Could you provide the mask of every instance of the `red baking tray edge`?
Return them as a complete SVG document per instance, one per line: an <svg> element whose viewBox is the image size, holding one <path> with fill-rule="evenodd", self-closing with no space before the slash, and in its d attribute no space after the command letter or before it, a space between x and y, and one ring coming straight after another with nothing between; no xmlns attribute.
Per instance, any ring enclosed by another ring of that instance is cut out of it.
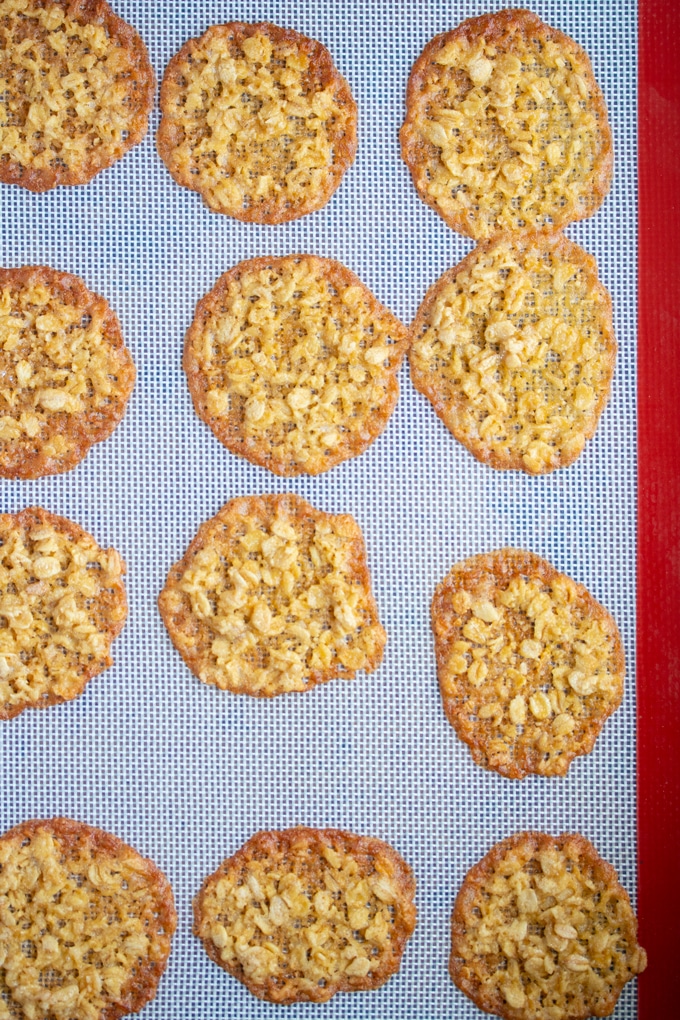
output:
<svg viewBox="0 0 680 1020"><path fill-rule="evenodd" d="M639 461L638 476L637 681L639 906L640 942L648 951L649 967L639 982L639 1017L643 1020L669 1020L678 1017L676 919L680 918L680 619L677 605L680 595L680 79L677 43L680 31L680 7L675 0L639 0L639 98L638 429Z"/></svg>

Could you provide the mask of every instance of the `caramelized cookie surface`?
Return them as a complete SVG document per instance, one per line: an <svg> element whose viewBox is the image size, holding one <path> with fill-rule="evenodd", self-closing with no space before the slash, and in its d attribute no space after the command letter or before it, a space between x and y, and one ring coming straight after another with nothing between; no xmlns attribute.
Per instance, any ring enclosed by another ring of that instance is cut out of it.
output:
<svg viewBox="0 0 680 1020"><path fill-rule="evenodd" d="M646 953L637 943L637 923L627 894L619 883L615 869L601 858L591 843L581 835L564 834L556 837L537 832L522 832L497 843L482 860L469 871L457 896L452 917L452 945L449 968L453 982L483 1010L511 1020L583 1020L592 1016L602 1017L610 1015L626 982L646 968Z"/></svg>
<svg viewBox="0 0 680 1020"><path fill-rule="evenodd" d="M413 340L409 355L414 386L430 400L438 416L477 459L497 469L515 469L541 475L573 463L593 436L610 393L617 348L613 330L611 297L598 279L596 260L560 233L544 235L533 233L519 237L504 235L477 246L459 265L445 273L429 290L412 325Z"/></svg>
<svg viewBox="0 0 680 1020"><path fill-rule="evenodd" d="M60 185L83 184L116 161L145 136L153 100L154 76L144 44L135 30L115 14L104 0L0 0L0 181L17 184L38 193Z"/></svg>
<svg viewBox="0 0 680 1020"><path fill-rule="evenodd" d="M0 269L0 477L31 479L70 470L82 460L92 445L109 437L122 418L135 381L135 366L122 338L118 319L104 298L90 291L79 277L42 266L27 266L16 269Z"/></svg>
<svg viewBox="0 0 680 1020"><path fill-rule="evenodd" d="M401 151L420 197L435 209L453 229L477 239L486 239L498 232L514 232L530 229L553 229L593 214L610 188L612 169L611 135L605 103L585 51L572 39L545 24L531 11L511 9L468 19L452 31L437 36L428 43L412 69L407 92L407 115L401 130Z"/></svg>
<svg viewBox="0 0 680 1020"><path fill-rule="evenodd" d="M623 692L624 656L618 629L611 615L584 588L534 554L522 550L508 549L476 556L454 566L435 591L431 611L439 682L445 713L460 738L469 745L475 763L513 779L522 778L529 774L564 775L575 757L590 752L607 719L620 704Z"/></svg>
<svg viewBox="0 0 680 1020"><path fill-rule="evenodd" d="M303 691L337 677L351 679L357 670L374 671L381 661L386 638L371 591L362 533L352 516L327 514L314 508L299 496L290 495L236 498L225 505L216 516L202 525L182 560L171 568L159 601L160 611L173 643L190 669L205 683L238 693L264 698L292 691Z"/></svg>
<svg viewBox="0 0 680 1020"><path fill-rule="evenodd" d="M51 1020L113 1020L139 1010L153 998L166 965L177 920L171 887L155 864L109 833L66 818L23 822L0 837L0 1014L8 1020L29 1020L39 1017Z"/></svg>
<svg viewBox="0 0 680 1020"><path fill-rule="evenodd" d="M82 693L89 680L112 665L111 644L123 626L128 611L122 578L126 568L115 549L102 550L89 533L70 521L34 506L16 514L0 514L0 719L13 717L29 707L39 708L73 699Z"/></svg>
<svg viewBox="0 0 680 1020"><path fill-rule="evenodd" d="M300 827L278 832L259 832L206 879L194 903L194 933L201 939L210 958L245 984L254 995L275 1003L324 1002L340 991L362 991L379 987L399 969L404 948L416 925L415 883L411 870L393 848L380 840L337 830Z"/></svg>
<svg viewBox="0 0 680 1020"><path fill-rule="evenodd" d="M356 153L356 107L348 84L336 69L327 48L299 33L267 23L251 24L233 22L212 27L199 38L189 40L171 60L163 79L160 100L162 116L157 139L158 151L176 182L198 192L211 209L248 222L279 223L295 219L326 205Z"/></svg>
<svg viewBox="0 0 680 1020"><path fill-rule="evenodd" d="M246 260L224 274L199 303L185 342L184 365L196 412L229 450L280 475L317 474L365 451L385 428L399 395L397 372L409 342L409 332L370 292L353 273L336 261L306 254Z"/></svg>

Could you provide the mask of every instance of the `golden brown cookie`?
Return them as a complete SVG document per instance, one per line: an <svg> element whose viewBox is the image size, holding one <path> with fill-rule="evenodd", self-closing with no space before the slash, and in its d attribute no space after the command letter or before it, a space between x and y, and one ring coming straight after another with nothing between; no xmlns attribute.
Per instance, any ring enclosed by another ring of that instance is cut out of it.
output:
<svg viewBox="0 0 680 1020"><path fill-rule="evenodd" d="M0 1017L13 1020L113 1020L139 1010L154 997L168 958L177 921L171 887L158 867L112 834L66 818L26 821L0 836Z"/></svg>
<svg viewBox="0 0 680 1020"><path fill-rule="evenodd" d="M454 566L435 591L431 612L440 689L447 719L470 749L475 763L517 780L533 772L542 775L565 775L573 758L590 752L606 720L620 704L623 692L624 656L618 629L611 615L579 584L554 569L546 560L523 550L506 549L473 557Z"/></svg>
<svg viewBox="0 0 680 1020"><path fill-rule="evenodd" d="M83 184L114 163L145 136L153 100L155 80L145 46L135 29L116 15L104 0L0 0L0 181L14 183L38 193L60 185Z"/></svg>
<svg viewBox="0 0 680 1020"><path fill-rule="evenodd" d="M581 835L563 834L556 837L537 832L521 832L497 844L468 873L455 901L452 919L452 946L449 968L452 980L479 1008L509 1020L579 1020L610 1015L626 982L646 968L646 952L637 944L637 923L627 894L619 883L615 869L601 858L591 843Z"/></svg>
<svg viewBox="0 0 680 1020"><path fill-rule="evenodd" d="M400 392L396 375L410 340L408 331L347 268L334 260L308 255L247 259L223 275L198 305L185 342L184 365L196 412L229 450L280 475L317 474L363 452L385 428Z"/></svg>
<svg viewBox="0 0 680 1020"><path fill-rule="evenodd" d="M40 708L74 699L82 693L89 680L112 665L111 644L121 630L128 611L122 578L126 568L115 549L102 550L88 533L72 522L35 506L14 514L0 514L0 719L8 719L28 708Z"/></svg>
<svg viewBox="0 0 680 1020"><path fill-rule="evenodd" d="M356 670L374 671L381 661L386 637L372 596L362 534L352 516L330 514L315 509L301 497L291 494L234 498L201 527L182 560L172 567L159 598L160 612L175 647L193 673L205 683L238 693L264 698L291 691L303 691L337 677L352 679Z"/></svg>
<svg viewBox="0 0 680 1020"><path fill-rule="evenodd" d="M325 1002L338 992L376 989L398 971L406 943L416 926L415 881L410 868L391 846L377 839L336 830L299 827L288 830L258 833L205 880L194 902L194 931L212 960L243 983L255 996L281 1005L304 1001Z"/></svg>
<svg viewBox="0 0 680 1020"><path fill-rule="evenodd" d="M519 9L509 9L466 20L454 30L436 36L426 46L413 67L407 88L406 117L401 132L401 151L420 197L458 232L483 240L498 232L556 228L593 214L609 191L612 172L611 136L605 103L585 51L568 36L544 24L533 12Z"/></svg>
<svg viewBox="0 0 680 1020"><path fill-rule="evenodd" d="M539 475L573 463L594 433L609 396L617 349L612 322L611 296L598 280L596 260L560 233L542 235L535 232L520 236L503 235L477 246L459 265L447 272L429 289L412 325L411 372L415 387L426 396L451 432L477 459L497 469L516 469Z"/></svg>
<svg viewBox="0 0 680 1020"><path fill-rule="evenodd" d="M209 28L200 38L189 40L171 60L164 75L160 96L162 116L157 137L158 152L177 183L198 192L212 210L243 221L274 224L292 220L323 207L335 191L356 153L356 106L346 80L339 74L327 49L315 40L268 23L250 24L234 22Z"/></svg>
<svg viewBox="0 0 680 1020"><path fill-rule="evenodd" d="M121 420L135 380L135 368L122 337L117 317L104 298L88 290L81 278L43 266L26 266L15 269L0 269L0 477L31 479L70 470L82 460L92 445L109 437Z"/></svg>

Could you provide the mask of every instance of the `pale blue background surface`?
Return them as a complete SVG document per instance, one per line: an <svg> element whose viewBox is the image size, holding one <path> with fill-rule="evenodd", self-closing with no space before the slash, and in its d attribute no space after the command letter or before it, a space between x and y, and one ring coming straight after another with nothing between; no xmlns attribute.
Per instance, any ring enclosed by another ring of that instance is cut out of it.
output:
<svg viewBox="0 0 680 1020"><path fill-rule="evenodd" d="M388 839L409 861L417 875L420 920L399 974L377 992L338 996L325 1006L290 1006L284 1016L363 1020L478 1018L483 1015L452 986L446 971L450 906L466 871L495 841L519 829L580 830L617 867L625 887L635 892L635 755L634 650L635 535L636 7L615 1L534 3L532 10L585 45L607 99L615 136L616 166L613 189L598 214L566 232L597 257L603 280L612 292L620 350L612 399L596 436L575 466L538 479L484 468L456 443L401 370L402 397L385 433L366 454L316 478L280 479L229 454L194 415L180 363L183 338L197 301L223 271L245 257L306 251L345 262L404 322L409 322L429 285L472 247L419 200L397 150L405 87L411 65L430 36L500 4L487 2L331 3L113 0L113 8L142 32L159 78L170 57L187 38L225 20L269 20L316 37L328 47L353 90L360 113L358 157L328 207L302 220L276 227L242 224L210 212L197 195L175 185L154 151L153 128L144 143L87 186L36 195L0 184L0 264L45 263L80 275L115 307L140 375L126 418L115 434L67 475L31 482L0 482L0 511L14 511L35 503L72 518L122 554L128 563L129 622L114 647L116 663L75 702L0 724L0 831L26 818L63 814L109 829L155 860L168 874L176 894L180 925L158 997L141 1015L149 1020L253 1020L284 1015L284 1009L260 1002L210 961L190 933L191 899L205 876L257 829L303 824L338 826ZM268 702L239 699L198 683L172 649L154 605L169 566L182 555L199 524L236 494L297 491L323 510L353 513L364 529L376 596L390 640L379 672ZM608 723L592 755L575 763L567 779L512 782L476 768L442 715L427 614L434 587L457 559L505 545L527 546L584 584L614 613L625 639L629 673L624 705ZM614 1015L620 1020L635 1017L635 991L629 985Z"/></svg>

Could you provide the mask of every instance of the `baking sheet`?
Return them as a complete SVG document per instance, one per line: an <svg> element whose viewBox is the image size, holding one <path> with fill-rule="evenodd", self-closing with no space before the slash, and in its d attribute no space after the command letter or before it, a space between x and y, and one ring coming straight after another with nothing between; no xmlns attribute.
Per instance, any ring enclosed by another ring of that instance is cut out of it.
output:
<svg viewBox="0 0 680 1020"><path fill-rule="evenodd" d="M409 68L429 38L469 17L504 5L490 2L328 3L112 0L113 9L141 31L159 79L170 57L186 39L219 22L270 20L323 41L351 86L359 107L359 155L328 207L302 220L275 227L242 224L206 210L197 194L175 186L153 148L157 111L145 142L88 185L37 195L0 185L0 265L43 263L80 275L115 307L139 372L137 386L121 427L70 474L31 482L0 481L0 510L13 512L33 503L71 518L120 551L128 565L129 621L114 647L116 663L76 701L0 723L0 831L27 818L65 814L113 832L159 863L173 884L180 919L170 961L156 1000L142 1011L147 1020L247 1020L274 1016L281 1009L259 1001L211 962L190 933L192 897L206 874L258 829L304 824L345 828L389 840L413 867L418 881L419 924L397 976L377 992L336 996L329 1004L287 1007L286 1017L434 1020L483 1016L450 982L446 970L450 906L467 869L496 841L522 828L581 831L616 868L625 887L635 896L635 702L634 691L635 533L636 5L610 0L532 3L535 13L585 46L608 103L617 156L613 188L599 213L565 232L595 255L613 299L619 353L612 397L596 435L576 465L540 479L486 468L456 443L401 369L401 399L384 435L363 455L316 478L280 479L229 454L195 416L180 365L183 337L197 301L225 270L244 258L304 251L340 259L407 323L429 285L473 247L419 200L397 149ZM295 491L323 510L353 513L364 531L376 597L389 640L380 671L267 702L238 698L199 683L170 645L154 604L170 565L181 556L200 523L234 495ZM457 559L505 545L530 548L585 585L612 611L622 632L629 668L625 699L589 757L575 761L566 779L507 780L474 766L441 712L428 619L432 589ZM635 987L628 985L613 1016L620 1020L636 1016Z"/></svg>

